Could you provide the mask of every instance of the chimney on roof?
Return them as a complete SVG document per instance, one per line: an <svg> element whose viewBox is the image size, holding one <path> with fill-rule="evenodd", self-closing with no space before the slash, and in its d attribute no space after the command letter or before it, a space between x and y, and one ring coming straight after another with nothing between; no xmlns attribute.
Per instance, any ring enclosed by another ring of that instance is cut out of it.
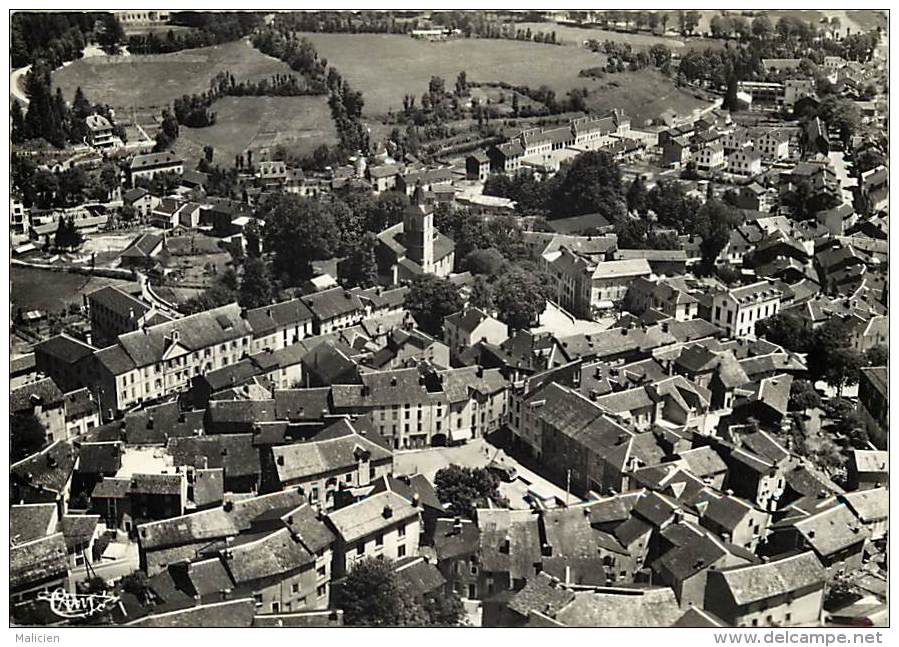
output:
<svg viewBox="0 0 899 647"><path fill-rule="evenodd" d="M154 427L154 419L152 415L149 415L147 419L147 429L153 429Z"/></svg>
<svg viewBox="0 0 899 647"><path fill-rule="evenodd" d="M395 375L393 376L391 376L391 385L392 387L396 387L397 385L397 379Z"/></svg>
<svg viewBox="0 0 899 647"><path fill-rule="evenodd" d="M460 516L455 516L453 523L453 529L455 535L461 533L462 527L462 521Z"/></svg>
<svg viewBox="0 0 899 647"><path fill-rule="evenodd" d="M500 552L506 554L510 553L511 542L511 538L508 534L504 538L502 543L500 547Z"/></svg>
<svg viewBox="0 0 899 647"><path fill-rule="evenodd" d="M417 492L413 494L412 499L412 503L413 507L419 507L421 503L419 492L418 494Z"/></svg>
<svg viewBox="0 0 899 647"><path fill-rule="evenodd" d="M547 543L543 543L541 549L541 555L545 557L552 557L553 552L551 544Z"/></svg>
<svg viewBox="0 0 899 647"><path fill-rule="evenodd" d="M282 466L286 465L285 464L285 460L283 455L278 455L277 459L276 460L277 465Z"/></svg>
<svg viewBox="0 0 899 647"><path fill-rule="evenodd" d="M382 511L382 516L386 519L390 519L393 515L393 511L392 507L388 504L389 505L385 505Z"/></svg>

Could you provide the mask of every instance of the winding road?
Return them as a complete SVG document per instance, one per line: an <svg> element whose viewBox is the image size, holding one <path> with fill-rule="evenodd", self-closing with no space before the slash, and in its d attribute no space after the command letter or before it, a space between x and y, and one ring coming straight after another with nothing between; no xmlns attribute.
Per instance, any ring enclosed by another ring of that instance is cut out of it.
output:
<svg viewBox="0 0 899 647"><path fill-rule="evenodd" d="M24 91L24 78L31 69L31 65L29 65L24 67L12 70L10 74L10 92L12 96L25 106L29 105L29 101Z"/></svg>

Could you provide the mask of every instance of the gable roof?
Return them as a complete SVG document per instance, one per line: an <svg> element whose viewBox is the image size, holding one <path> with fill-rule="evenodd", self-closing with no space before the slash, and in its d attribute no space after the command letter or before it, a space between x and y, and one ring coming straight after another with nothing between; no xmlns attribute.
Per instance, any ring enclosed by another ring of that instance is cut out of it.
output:
<svg viewBox="0 0 899 647"><path fill-rule="evenodd" d="M823 588L825 577L825 569L812 550L765 563L710 572L709 578L720 578L736 604L742 606L794 592L820 583Z"/></svg>
<svg viewBox="0 0 899 647"><path fill-rule="evenodd" d="M278 480L283 484L337 472L357 469L359 458L367 458L370 462L375 463L392 459L391 452L357 432L353 425L344 418L329 427L332 436L322 440L315 439L271 448Z"/></svg>
<svg viewBox="0 0 899 647"><path fill-rule="evenodd" d="M402 521L418 517L420 511L402 497L392 491L387 491L374 494L362 500L340 509L331 512L326 516L342 540L347 543L351 543L396 524Z"/></svg>

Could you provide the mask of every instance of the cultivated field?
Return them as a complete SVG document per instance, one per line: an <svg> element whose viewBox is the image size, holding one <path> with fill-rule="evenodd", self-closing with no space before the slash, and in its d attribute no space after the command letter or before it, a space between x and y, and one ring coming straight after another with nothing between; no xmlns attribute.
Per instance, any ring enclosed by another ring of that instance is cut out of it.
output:
<svg viewBox="0 0 899 647"><path fill-rule="evenodd" d="M10 276L12 283L11 300L14 306L26 310L61 311L70 303L81 303L83 295L108 285L113 285L124 288L136 285L129 281L64 272L59 272L14 266L10 266Z"/></svg>
<svg viewBox="0 0 899 647"><path fill-rule="evenodd" d="M290 152L300 155L309 154L317 145L336 143L336 134L325 97L302 96L298 97L225 97L215 103L213 109L217 116L215 125L204 128L181 128L177 146L178 151L189 158L202 156L203 145L212 145L215 150L215 161L230 165L235 155L250 149L255 150L283 145Z"/></svg>
<svg viewBox="0 0 899 647"><path fill-rule="evenodd" d="M256 79L290 71L287 65L260 52L243 40L216 46L182 51L170 54L108 57L94 57L82 59L53 72L52 78L54 85L61 87L68 101L80 85L91 102L108 104L116 108L162 107L170 103L175 97L206 91L211 78L220 71L229 70L239 79Z"/></svg>

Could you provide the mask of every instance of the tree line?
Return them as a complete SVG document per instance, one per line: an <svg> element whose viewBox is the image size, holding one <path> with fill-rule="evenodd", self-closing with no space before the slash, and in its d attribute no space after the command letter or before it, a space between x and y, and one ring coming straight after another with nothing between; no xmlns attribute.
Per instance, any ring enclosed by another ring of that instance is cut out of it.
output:
<svg viewBox="0 0 899 647"><path fill-rule="evenodd" d="M162 36L155 32L131 35L127 41L128 51L133 54L160 54L221 44L246 37L263 23L260 14L245 12L187 12L172 12L170 19L171 24L192 28L188 30L169 30Z"/></svg>

